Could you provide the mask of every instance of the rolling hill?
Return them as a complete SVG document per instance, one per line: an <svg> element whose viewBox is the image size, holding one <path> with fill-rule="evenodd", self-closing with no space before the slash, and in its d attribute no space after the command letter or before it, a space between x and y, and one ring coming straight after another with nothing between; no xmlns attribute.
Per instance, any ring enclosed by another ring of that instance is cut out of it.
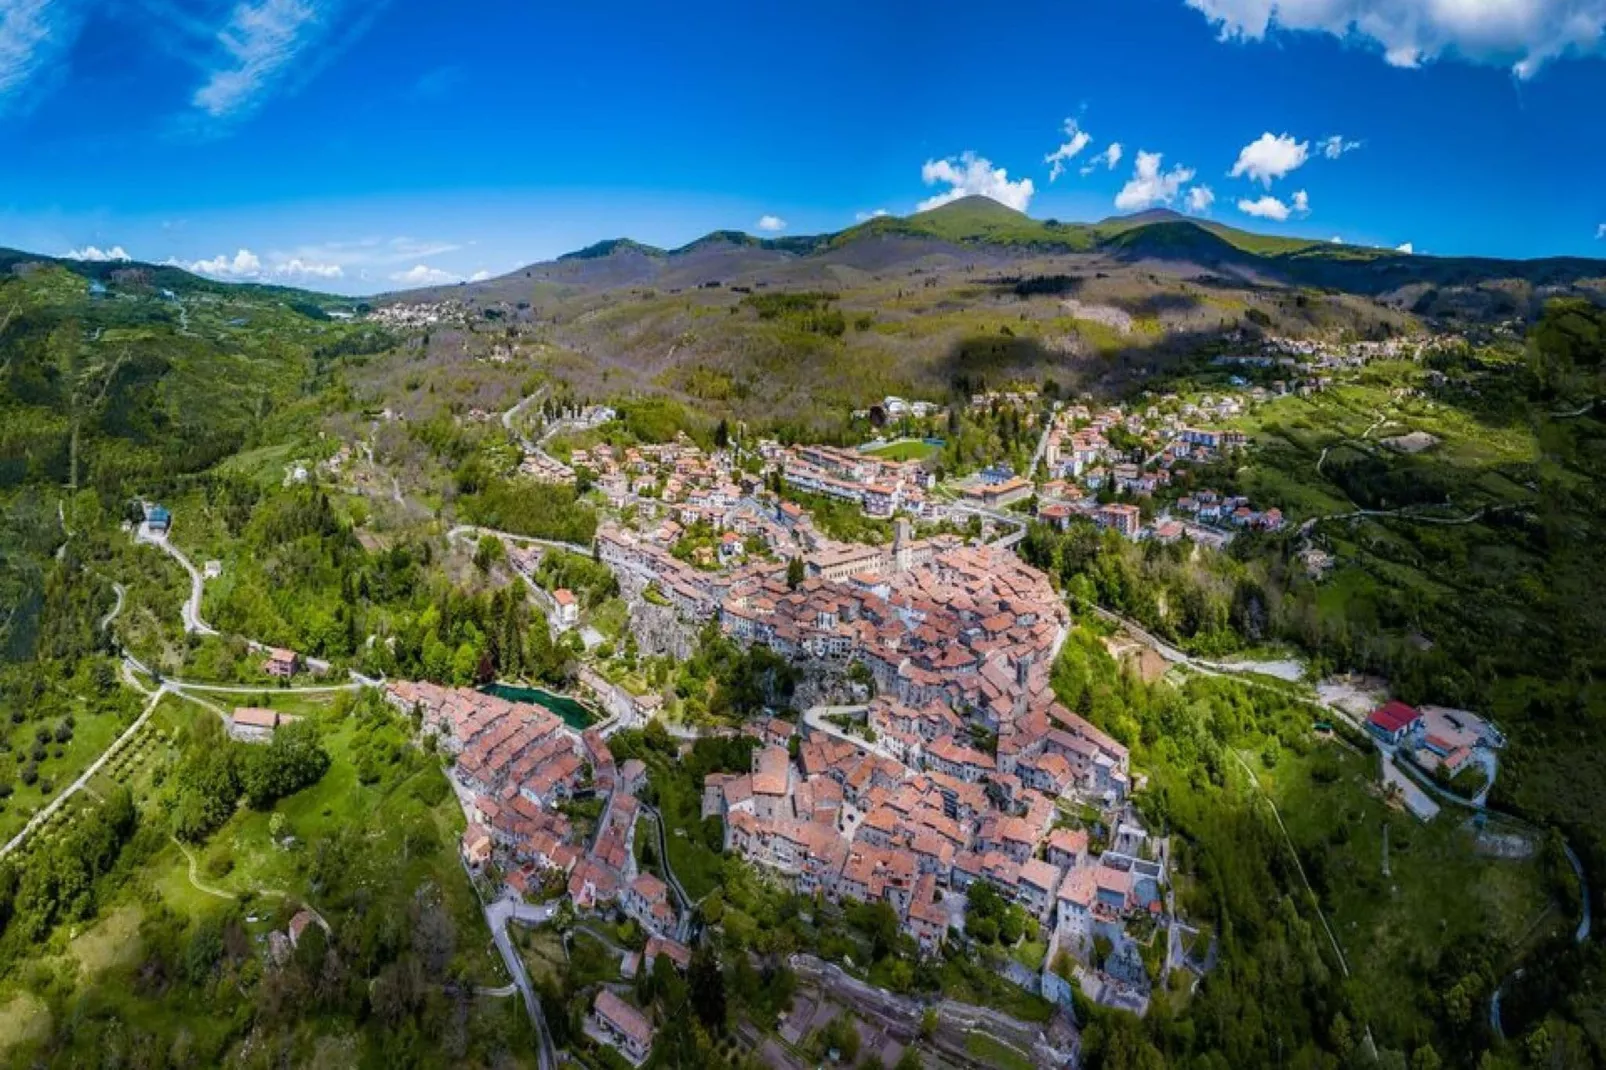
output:
<svg viewBox="0 0 1606 1070"><path fill-rule="evenodd" d="M1505 284L1602 290L1606 261L1566 257L1517 261L1488 258L1416 256L1379 248L1254 233L1211 220L1160 209L1088 223L1039 220L982 196L969 196L910 216L881 216L831 234L763 239L737 231L716 231L676 249L659 249L626 238L612 239L483 283L425 291L437 297L449 292L466 300L503 300L526 279L591 291L637 286L686 288L711 280L813 283L840 267L888 272L932 257L996 263L1046 257L1066 257L1073 269L1077 257L1125 262L1157 261L1206 269L1228 267L1247 273L1260 283L1307 286L1375 297L1410 287L1458 287Z"/></svg>

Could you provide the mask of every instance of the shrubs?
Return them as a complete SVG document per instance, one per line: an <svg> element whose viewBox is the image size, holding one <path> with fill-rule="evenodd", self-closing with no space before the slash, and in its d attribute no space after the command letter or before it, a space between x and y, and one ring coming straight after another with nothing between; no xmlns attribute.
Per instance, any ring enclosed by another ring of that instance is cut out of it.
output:
<svg viewBox="0 0 1606 1070"><path fill-rule="evenodd" d="M281 797L298 791L323 777L331 759L318 740L316 726L304 720L280 726L269 744L257 747L225 740L219 721L202 720L178 769L179 791L173 814L176 835L193 843L203 840L232 814L237 801L243 794L254 808L264 809Z"/></svg>

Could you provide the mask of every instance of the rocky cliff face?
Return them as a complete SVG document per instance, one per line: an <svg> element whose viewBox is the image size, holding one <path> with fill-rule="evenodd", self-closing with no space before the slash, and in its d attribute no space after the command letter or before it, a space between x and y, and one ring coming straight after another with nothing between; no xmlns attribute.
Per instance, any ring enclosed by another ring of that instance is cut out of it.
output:
<svg viewBox="0 0 1606 1070"><path fill-rule="evenodd" d="M697 644L697 628L691 624L681 620L672 608L653 604L644 598L646 583L638 577L621 570L618 574L622 596L628 605L631 632L635 635L640 653L647 656L667 655L677 660L688 660L695 652Z"/></svg>

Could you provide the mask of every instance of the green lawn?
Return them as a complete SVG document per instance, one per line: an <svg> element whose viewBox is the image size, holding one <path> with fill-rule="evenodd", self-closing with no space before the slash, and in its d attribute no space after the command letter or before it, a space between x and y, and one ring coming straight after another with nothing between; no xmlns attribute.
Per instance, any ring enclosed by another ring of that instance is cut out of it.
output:
<svg viewBox="0 0 1606 1070"><path fill-rule="evenodd" d="M703 840L700 785L694 785L673 766L655 759L652 770L652 781L658 792L658 807L666 823L665 831L670 865L685 891L695 901L700 900L720 886L722 861L721 854L709 848Z"/></svg>
<svg viewBox="0 0 1606 1070"><path fill-rule="evenodd" d="M560 984L567 969L567 955L564 949L562 936L555 928L545 926L534 929L515 928L515 943L533 982L538 985L546 983Z"/></svg>
<svg viewBox="0 0 1606 1070"><path fill-rule="evenodd" d="M1024 939L1012 949L1010 953L1013 958L1022 965L1031 970L1036 971L1042 968L1047 949L1046 941L1040 940L1035 941Z"/></svg>
<svg viewBox="0 0 1606 1070"><path fill-rule="evenodd" d="M881 447L862 451L868 455L891 461L923 461L938 453L941 448L918 439L898 441Z"/></svg>
<svg viewBox="0 0 1606 1070"><path fill-rule="evenodd" d="M1033 1070L1035 1065L1032 1059L1020 1053L1016 1049L982 1033L970 1032L966 1037L965 1045L968 1052L982 1061L985 1065L1002 1070Z"/></svg>

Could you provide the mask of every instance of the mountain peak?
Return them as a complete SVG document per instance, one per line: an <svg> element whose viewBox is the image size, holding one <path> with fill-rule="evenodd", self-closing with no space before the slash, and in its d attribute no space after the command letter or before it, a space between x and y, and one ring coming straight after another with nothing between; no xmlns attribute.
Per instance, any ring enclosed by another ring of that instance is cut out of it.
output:
<svg viewBox="0 0 1606 1070"><path fill-rule="evenodd" d="M573 260L602 258L618 252L633 252L652 257L661 257L665 255L663 250L626 238L618 238L600 241L582 249L559 256L558 260Z"/></svg>
<svg viewBox="0 0 1606 1070"><path fill-rule="evenodd" d="M1109 217L1101 221L1101 225L1120 224L1134 226L1161 223L1197 221L1184 214L1168 208L1155 208L1126 215Z"/></svg>
<svg viewBox="0 0 1606 1070"><path fill-rule="evenodd" d="M974 194L959 198L920 212L915 213L915 217L963 217L980 220L987 219L1014 222L1028 218L1025 213L984 195Z"/></svg>

